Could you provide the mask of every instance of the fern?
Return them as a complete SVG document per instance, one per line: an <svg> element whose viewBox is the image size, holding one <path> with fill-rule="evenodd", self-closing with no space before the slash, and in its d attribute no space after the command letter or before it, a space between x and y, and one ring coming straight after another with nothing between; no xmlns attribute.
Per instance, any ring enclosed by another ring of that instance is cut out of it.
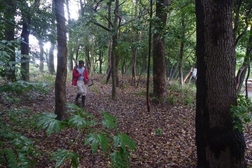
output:
<svg viewBox="0 0 252 168"><path fill-rule="evenodd" d="M51 135L54 132L59 133L62 128L63 128L63 122L56 119L56 114L50 113L46 113L38 117L38 120L37 125L38 129L46 129L47 136Z"/></svg>
<svg viewBox="0 0 252 168"><path fill-rule="evenodd" d="M117 126L117 119L113 116L106 112L102 112L104 118L102 122L103 126L108 128L111 129L118 127Z"/></svg>
<svg viewBox="0 0 252 168"><path fill-rule="evenodd" d="M95 124L95 121L90 120L92 121L87 120L79 115L75 115L73 116L69 119L68 123L70 126L71 127L77 127L77 129L86 128L92 126L96 125Z"/></svg>
<svg viewBox="0 0 252 168"><path fill-rule="evenodd" d="M136 142L132 139L126 134L119 134L116 136L114 136L114 147L120 146L123 150L124 151L128 150L125 148L127 147L132 150L136 150Z"/></svg>
<svg viewBox="0 0 252 168"><path fill-rule="evenodd" d="M67 151L69 150L63 149L58 149L53 155L52 159L50 160L55 160L56 162L55 168L58 168L59 167L64 163L69 160L71 161L71 165L75 168L79 167L78 166L78 162L79 158L77 154L72 152ZM70 165L69 167L71 167Z"/></svg>
<svg viewBox="0 0 252 168"><path fill-rule="evenodd" d="M8 148L4 150L6 151L5 152L7 160L8 164L7 162L8 167L13 167L14 168L18 167L17 157L16 156L14 151L12 150L14 149Z"/></svg>
<svg viewBox="0 0 252 168"><path fill-rule="evenodd" d="M85 145L91 144L92 153L96 152L98 150L98 146L100 146L103 151L103 152L107 152L107 151L109 148L110 147L108 139L105 135L101 133L96 133L98 134L91 133L93 134L89 134L86 138L85 141Z"/></svg>
<svg viewBox="0 0 252 168"><path fill-rule="evenodd" d="M129 155L130 156L128 151L125 151L121 148L118 149L120 150L114 151L111 155L111 157L112 167L119 168L126 168L130 167L129 159Z"/></svg>

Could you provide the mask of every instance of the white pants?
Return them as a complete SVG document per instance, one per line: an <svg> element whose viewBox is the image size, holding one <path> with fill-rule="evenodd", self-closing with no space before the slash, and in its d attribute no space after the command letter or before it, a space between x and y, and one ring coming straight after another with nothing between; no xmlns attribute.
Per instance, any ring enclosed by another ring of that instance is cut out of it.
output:
<svg viewBox="0 0 252 168"><path fill-rule="evenodd" d="M77 83L77 94L80 94L82 96L86 96L87 92L87 86L85 85L83 80L78 80Z"/></svg>

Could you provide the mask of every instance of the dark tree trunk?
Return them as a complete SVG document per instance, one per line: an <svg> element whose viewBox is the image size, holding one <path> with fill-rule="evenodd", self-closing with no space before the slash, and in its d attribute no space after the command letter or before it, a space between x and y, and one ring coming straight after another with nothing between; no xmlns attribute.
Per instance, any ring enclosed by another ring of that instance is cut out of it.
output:
<svg viewBox="0 0 252 168"><path fill-rule="evenodd" d="M102 70L103 58L103 52L100 48L99 53L99 73L102 74Z"/></svg>
<svg viewBox="0 0 252 168"><path fill-rule="evenodd" d="M25 81L29 81L29 60L30 62L29 53L29 37L30 31L29 33L30 16L24 17L26 16L22 16L23 18L23 24L21 36L22 39L21 44L21 79Z"/></svg>
<svg viewBox="0 0 252 168"><path fill-rule="evenodd" d="M65 23L64 6L64 1L62 0L54 0L55 2L55 9L57 25L57 36L58 48L58 52L57 59L58 57L57 65L57 69L55 85L55 114L57 115L56 119L61 120L63 119L63 116L66 110L66 105L65 107L66 99L66 86L67 66L67 55L66 34L66 27Z"/></svg>
<svg viewBox="0 0 252 168"><path fill-rule="evenodd" d="M196 112L196 135L197 155L198 159L197 164L197 168L245 168L246 166L244 157L245 149L245 143L243 134L234 128L230 110L231 105L237 105L236 97L235 64L235 60L234 39L232 27L232 1L226 0L222 1L206 0L196 0L197 33L197 44L196 48L197 62L197 75Z"/></svg>
<svg viewBox="0 0 252 168"><path fill-rule="evenodd" d="M166 9L170 1L166 0L161 0L156 2L156 17L159 18L155 23L155 28L159 30L154 33L153 42L153 96L159 100L164 102L163 98L164 99L166 95L166 74L165 55L165 40L163 36L163 29L165 26L167 18L167 14L165 11L165 7Z"/></svg>
<svg viewBox="0 0 252 168"><path fill-rule="evenodd" d="M115 15L113 24L114 28L114 31L112 37L112 43L111 60L111 64L112 80L112 99L116 99L116 87L118 83L118 55L116 53L117 39L117 35L118 29L117 31L118 24L118 20L119 4L119 0L116 0L115 3Z"/></svg>

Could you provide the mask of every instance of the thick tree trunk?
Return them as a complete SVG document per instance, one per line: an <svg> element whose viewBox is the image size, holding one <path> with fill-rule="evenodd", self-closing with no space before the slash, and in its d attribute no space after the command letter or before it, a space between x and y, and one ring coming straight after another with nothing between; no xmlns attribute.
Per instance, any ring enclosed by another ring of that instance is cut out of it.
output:
<svg viewBox="0 0 252 168"><path fill-rule="evenodd" d="M196 166L199 168L245 168L246 166L244 157L245 149L245 143L243 133L239 132L233 128L233 121L231 115L230 109L232 105L236 105L236 98L235 63L235 55L232 25L232 3L228 0L221 1L207 0L196 0L197 32L197 45L196 49L197 61L197 83L196 106L196 140L198 161Z"/></svg>
<svg viewBox="0 0 252 168"><path fill-rule="evenodd" d="M66 110L65 104L66 102L66 86L67 66L66 62L67 58L67 54L66 35L66 27L65 23L64 6L64 2L61 0L54 0L55 2L55 9L57 25L57 36L58 48L58 52L57 59L58 57L57 65L57 69L55 85L55 114L57 115L56 119L61 120L63 119L63 116Z"/></svg>
<svg viewBox="0 0 252 168"><path fill-rule="evenodd" d="M153 96L159 100L164 101L163 99L164 99L166 95L167 83L166 79L165 50L165 40L163 36L162 35L163 29L165 26L167 18L167 14L165 11L169 3L169 0L161 0L156 2L156 17L160 19L155 23L155 28L159 30L154 33L153 42Z"/></svg>

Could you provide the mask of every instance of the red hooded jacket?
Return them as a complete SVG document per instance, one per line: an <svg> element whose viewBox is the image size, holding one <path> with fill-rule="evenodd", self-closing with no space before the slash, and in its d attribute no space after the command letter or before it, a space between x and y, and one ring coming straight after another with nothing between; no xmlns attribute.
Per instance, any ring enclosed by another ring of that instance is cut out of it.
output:
<svg viewBox="0 0 252 168"><path fill-rule="evenodd" d="M82 75L80 74L79 73L77 69L77 68L76 66L73 70L72 75L73 76L72 81L72 85L75 86L77 85L78 78ZM89 79L88 73L86 67L83 68L85 68L83 73L84 79L84 83L87 84Z"/></svg>

